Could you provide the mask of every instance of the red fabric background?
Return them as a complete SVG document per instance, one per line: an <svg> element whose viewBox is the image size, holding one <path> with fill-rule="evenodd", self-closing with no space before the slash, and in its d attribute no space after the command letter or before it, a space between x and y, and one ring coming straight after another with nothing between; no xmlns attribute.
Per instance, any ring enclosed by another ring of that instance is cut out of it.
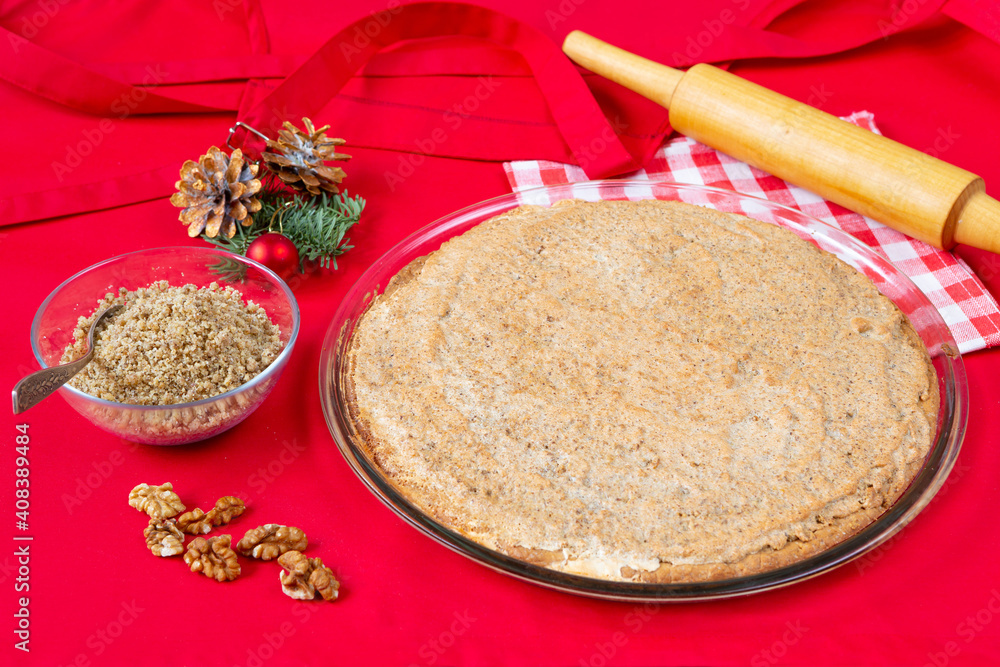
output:
<svg viewBox="0 0 1000 667"><path fill-rule="evenodd" d="M348 187L370 202L339 270L301 276L294 286L304 318L297 348L273 395L244 424L210 441L172 449L137 446L100 433L56 397L3 425L5 459L0 469L0 608L3 663L49 665L306 665L746 665L993 665L1000 662L1000 535L992 511L1000 500L999 350L967 356L971 403L968 433L957 467L941 495L898 538L855 563L786 589L728 601L651 606L599 601L548 591L485 569L418 535L368 493L337 453L322 418L316 385L322 337L340 297L367 266L407 233L465 205L509 191L499 159L526 158L568 159L568 148L553 138L552 117L519 57L465 38L404 44L378 55L315 120L332 123L349 142ZM734 72L835 114L871 109L886 135L981 174L992 196L999 196L1000 45L949 18L941 17L844 54L809 59L739 61ZM61 4L56 0L5 4L0 24L48 49L140 84L150 62L164 92L197 103L236 109L243 98L243 84L231 82L174 83L202 70L196 61L232 59L229 71L255 66L243 7L226 3ZM0 121L5 129L3 178L7 194L47 190L65 199L65 187L177 165L224 141L234 113L135 116L102 121L0 83ZM335 604L302 604L280 594L274 563L244 563L244 577L225 586L187 572L179 559L153 559L142 542L143 517L125 503L135 483L173 481L189 505L206 506L225 493L246 497L250 510L231 530L237 536L263 522L287 522L309 533L312 554L324 558L343 580L343 598ZM5 313L0 328L8 358L0 371L5 387L36 366L27 340L31 318L45 296L69 275L107 257L140 248L190 243L160 181L152 177L146 203L0 228ZM767 3L744 0L674 3L556 0L547 3L483 2L533 26L558 43L569 29L580 28L630 50L669 63L692 44L721 51ZM350 21L388 4L371 0L346 5L262 3L273 55L259 75L284 74ZM14 650L17 560L13 550L16 423L31 424L31 654ZM812 41L875 30L892 9L890 2L807 3L776 21L774 29ZM585 78L611 119L620 118L635 147L662 128L666 112L589 74ZM501 83L457 130L444 123L443 112L473 96L484 74ZM962 249L995 294L1000 294L1000 257ZM426 156L419 153L437 126L451 130ZM920 3L899 3L895 15L901 22ZM421 108L401 125L395 109Z"/></svg>

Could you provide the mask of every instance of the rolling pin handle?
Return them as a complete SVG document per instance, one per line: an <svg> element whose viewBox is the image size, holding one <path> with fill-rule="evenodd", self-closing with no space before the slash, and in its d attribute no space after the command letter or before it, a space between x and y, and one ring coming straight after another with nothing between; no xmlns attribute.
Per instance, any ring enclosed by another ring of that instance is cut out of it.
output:
<svg viewBox="0 0 1000 667"><path fill-rule="evenodd" d="M577 30L569 33L564 41L563 50L573 61L593 72L618 83L669 109L673 94L684 74L680 71L630 53Z"/></svg>
<svg viewBox="0 0 1000 667"><path fill-rule="evenodd" d="M1000 203L984 193L982 180L974 174L876 134L861 129L824 112L706 64L698 64L684 72L642 58L576 30L567 36L562 50L577 63L668 108L671 126L682 134L916 238L944 249L962 243L1000 254Z"/></svg>

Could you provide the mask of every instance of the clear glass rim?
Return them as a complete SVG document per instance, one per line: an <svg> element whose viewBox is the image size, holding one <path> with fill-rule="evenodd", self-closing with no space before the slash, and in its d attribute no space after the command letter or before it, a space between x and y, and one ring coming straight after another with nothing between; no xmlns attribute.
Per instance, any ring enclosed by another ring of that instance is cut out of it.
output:
<svg viewBox="0 0 1000 667"><path fill-rule="evenodd" d="M726 598L771 590L812 578L846 563L878 547L904 527L933 499L955 464L965 432L968 413L967 383L962 359L949 328L921 290L886 259L850 235L796 209L759 198L719 188L657 181L616 180L612 179L534 188L489 199L448 214L410 234L372 264L349 290L337 308L324 339L319 368L319 386L323 412L333 439L349 466L373 494L403 520L437 542L489 568L538 585L590 597L639 602L676 602ZM380 292L393 274L414 258L413 251L429 241L446 240L458 229L475 224L517 206L533 194L568 195L599 191L609 186L621 187L626 194L629 189L654 187L750 200L756 205L787 212L795 220L786 220L812 235L820 235L844 252L851 252L904 280L933 314L935 327L940 326L950 350L929 351L932 357L940 360L944 373L938 433L929 455L911 484L888 510L859 532L828 549L793 564L762 573L708 582L661 584L609 581L560 572L531 564L494 551L438 523L400 494L349 435L350 429L342 407L343 357L354 327L375 294ZM395 262L395 270L385 275Z"/></svg>
<svg viewBox="0 0 1000 667"><path fill-rule="evenodd" d="M183 410L208 405L245 392L265 382L284 366L292 351L300 329L300 311L293 293L284 280L265 266L247 257L216 248L191 246L163 246L129 252L111 257L81 270L59 284L46 298L37 310L30 329L30 340L33 353L42 369L48 368L38 346L38 333L43 316L51 301L65 288L81 277L97 269L133 256L173 251L219 257L243 263L261 272L279 287L290 305L292 317L292 329L287 343L278 356L265 370L246 383L222 394L192 402L163 405L139 405L110 401L83 392L68 384L63 384L59 391L66 391L72 396L103 407L141 411Z"/></svg>

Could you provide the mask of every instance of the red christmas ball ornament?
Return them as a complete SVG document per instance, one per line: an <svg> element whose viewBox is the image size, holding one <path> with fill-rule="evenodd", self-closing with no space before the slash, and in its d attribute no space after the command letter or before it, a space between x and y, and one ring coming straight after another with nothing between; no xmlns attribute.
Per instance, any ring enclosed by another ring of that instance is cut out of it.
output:
<svg viewBox="0 0 1000 667"><path fill-rule="evenodd" d="M246 253L247 257L256 261L269 268L284 279L290 278L299 268L300 260L297 247L289 238L278 232L268 232L255 239L249 246Z"/></svg>

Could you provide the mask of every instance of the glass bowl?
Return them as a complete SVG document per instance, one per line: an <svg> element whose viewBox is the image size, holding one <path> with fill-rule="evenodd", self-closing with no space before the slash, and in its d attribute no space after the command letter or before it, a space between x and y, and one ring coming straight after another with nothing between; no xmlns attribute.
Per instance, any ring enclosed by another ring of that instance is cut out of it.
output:
<svg viewBox="0 0 1000 667"><path fill-rule="evenodd" d="M287 285L269 269L247 258L217 249L201 247L164 247L133 252L108 259L81 271L58 286L41 305L33 321L30 334L33 353L43 368L59 364L63 352L72 341L78 318L92 314L100 300L109 292L117 294L119 287L133 290L163 279L176 286L191 284L201 288L215 282L224 287L231 286L263 308L273 323L279 327L283 348L279 355L266 369L244 385L220 395L198 401L161 406L131 405L100 399L66 384L58 390L74 409L104 431L134 442L156 445L177 445L205 439L235 426L256 409L272 389L290 357L299 330L300 316L296 300Z"/></svg>
<svg viewBox="0 0 1000 667"><path fill-rule="evenodd" d="M680 601L735 596L776 588L818 575L858 557L880 545L904 527L929 503L943 484L955 461L966 429L968 397L964 367L957 346L946 324L922 292L887 260L846 233L791 208L749 196L715 188L646 181L599 181L537 188L488 200L449 215L411 234L372 265L347 294L330 323L320 361L320 392L327 423L339 450L363 483L396 514L434 540L488 567L543 586L593 597L638 601ZM941 402L935 443L914 480L892 507L862 531L821 553L781 568L749 576L697 583L655 584L610 581L550 570L495 552L438 523L401 495L356 441L344 398L346 352L356 324L376 296L397 272L415 259L439 248L444 241L520 204L550 205L556 201L571 198L587 200L634 200L653 199L681 201L746 216L786 228L861 271L907 315L925 345L938 375Z"/></svg>

